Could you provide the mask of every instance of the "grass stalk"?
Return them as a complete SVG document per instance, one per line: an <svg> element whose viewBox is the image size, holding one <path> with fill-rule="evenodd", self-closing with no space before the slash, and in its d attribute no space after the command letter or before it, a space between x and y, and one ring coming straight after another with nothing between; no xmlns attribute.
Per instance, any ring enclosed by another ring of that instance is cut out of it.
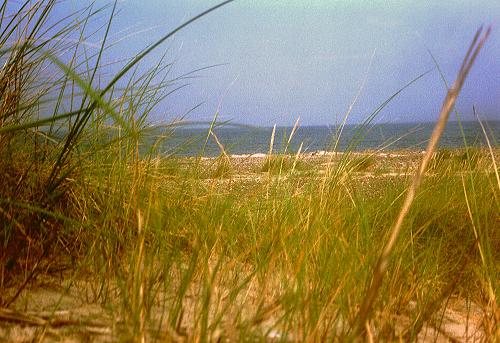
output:
<svg viewBox="0 0 500 343"><path fill-rule="evenodd" d="M396 220L390 232L389 238L373 269L373 278L364 298L358 313L357 322L357 332L361 333L365 332L366 324L370 317L375 300L380 288L389 264L391 255L402 227L404 220L410 209L427 167L431 159L439 141L441 135L446 125L450 113L453 108L457 98L476 57L487 39L491 30L489 27L481 38L482 27L476 33L463 61L456 80L452 87L448 92L441 108L439 118L434 129L419 168L415 172L412 183L409 188L403 204Z"/></svg>

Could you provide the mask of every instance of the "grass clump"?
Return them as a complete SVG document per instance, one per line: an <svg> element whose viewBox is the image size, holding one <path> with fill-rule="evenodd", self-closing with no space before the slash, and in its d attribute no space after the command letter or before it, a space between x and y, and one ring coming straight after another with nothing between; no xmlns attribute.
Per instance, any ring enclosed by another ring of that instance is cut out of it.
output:
<svg viewBox="0 0 500 343"><path fill-rule="evenodd" d="M2 28L0 35L0 61L2 66L0 70L0 171L3 176L0 186L0 243L2 247L0 255L0 294L4 287L9 287L19 282L19 276L23 274L27 282L33 277L35 266L62 247L71 251L77 248L78 243L67 238L68 225L71 221L67 214L75 210L74 191L78 188L71 176L78 175L68 171L63 179L58 180L57 189L49 189L49 181L57 153L58 142L54 139L55 129L42 130L31 123L40 119L42 109L48 93L58 90L65 84L56 77L52 78L44 74L47 63L46 54L51 54L68 47L60 41L65 37L66 31L74 28L71 24L58 22L48 30L43 29L47 25L48 15L54 6L53 2L40 2L30 5L26 2L19 12L5 17L6 8L11 5L4 1L0 8L2 13L0 21ZM0 295L0 306L7 300Z"/></svg>
<svg viewBox="0 0 500 343"><path fill-rule="evenodd" d="M228 155L222 155L215 159L214 164L214 169L211 176L213 178L230 178L234 173L234 169L231 161Z"/></svg>
<svg viewBox="0 0 500 343"><path fill-rule="evenodd" d="M469 147L464 149L454 149L456 150L442 148L435 152L429 166L429 170L434 171L446 172L447 169L455 170L470 171L481 167L481 161L488 160L488 153L478 148Z"/></svg>
<svg viewBox="0 0 500 343"><path fill-rule="evenodd" d="M376 160L374 156L368 155L364 156L360 156L356 157L349 161L350 166L350 170L354 172L364 172L369 170L376 164Z"/></svg>
<svg viewBox="0 0 500 343"><path fill-rule="evenodd" d="M272 155L265 158L264 162L260 170L262 172L266 172L275 175L291 173L295 171L302 172L306 172L311 170L312 166L307 162L302 159L295 156L283 155Z"/></svg>

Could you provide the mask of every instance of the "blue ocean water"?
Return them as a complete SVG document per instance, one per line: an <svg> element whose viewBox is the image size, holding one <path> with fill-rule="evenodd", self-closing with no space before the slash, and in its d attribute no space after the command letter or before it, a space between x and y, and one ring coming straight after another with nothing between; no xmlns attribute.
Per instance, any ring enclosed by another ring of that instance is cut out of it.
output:
<svg viewBox="0 0 500 343"><path fill-rule="evenodd" d="M307 126L298 128L288 143L293 127L277 127L274 141L273 152L279 152L296 152L302 144L301 152L310 152L328 150L344 151L349 150L355 151L376 149L393 150L408 149L421 150L425 149L435 123L376 124L366 127L355 125L348 125L344 127L339 138L339 128L332 126ZM272 128L266 128L235 126L225 126L213 128L217 140L211 135L207 138L208 128L192 128L182 127L163 129L161 133L167 137L159 144L159 149L162 154L171 154L183 156L218 156L221 151L218 140L228 154L244 154L265 153L269 151ZM464 147L464 138L468 146L484 146L486 142L479 122L462 122L463 136L458 122L449 122L440 140L440 147L453 148ZM500 139L500 121L483 122L492 146L498 146Z"/></svg>

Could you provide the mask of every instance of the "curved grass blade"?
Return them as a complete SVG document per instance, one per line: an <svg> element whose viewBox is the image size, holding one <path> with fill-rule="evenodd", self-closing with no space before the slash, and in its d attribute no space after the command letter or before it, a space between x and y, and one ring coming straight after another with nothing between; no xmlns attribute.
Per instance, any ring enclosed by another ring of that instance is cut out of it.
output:
<svg viewBox="0 0 500 343"><path fill-rule="evenodd" d="M47 54L46 56L78 84L78 86L84 90L87 95L101 108L107 112L119 125L125 129L130 129L129 124L119 115L115 111L109 103L103 97L103 93L94 90L91 84L82 79L79 75L60 60L51 54ZM82 109L78 113L84 112L88 113L88 110Z"/></svg>

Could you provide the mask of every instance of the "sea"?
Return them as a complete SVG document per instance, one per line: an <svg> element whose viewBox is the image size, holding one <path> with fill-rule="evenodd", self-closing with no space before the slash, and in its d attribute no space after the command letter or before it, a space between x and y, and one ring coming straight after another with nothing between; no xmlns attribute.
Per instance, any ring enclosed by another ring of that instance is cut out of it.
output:
<svg viewBox="0 0 500 343"><path fill-rule="evenodd" d="M385 123L383 124L363 125L323 126L284 127L276 127L273 141L272 152L277 153L295 153L299 151L306 153L310 153L322 151L345 151L382 150L386 151L407 149L412 150L425 150L427 144L436 123ZM273 127L258 127L226 124L214 126L212 135L207 127L166 126L162 128L157 128L148 136L146 146L155 145L161 154L166 155L189 156L203 156L212 157L220 155L223 151L229 155L243 155L269 153L270 149ZM439 148L462 148L466 146L486 146L487 142L483 131L479 122L465 122L459 123L451 120L447 125L439 144ZM491 145L497 148L500 141L500 121L484 121L483 125Z"/></svg>

